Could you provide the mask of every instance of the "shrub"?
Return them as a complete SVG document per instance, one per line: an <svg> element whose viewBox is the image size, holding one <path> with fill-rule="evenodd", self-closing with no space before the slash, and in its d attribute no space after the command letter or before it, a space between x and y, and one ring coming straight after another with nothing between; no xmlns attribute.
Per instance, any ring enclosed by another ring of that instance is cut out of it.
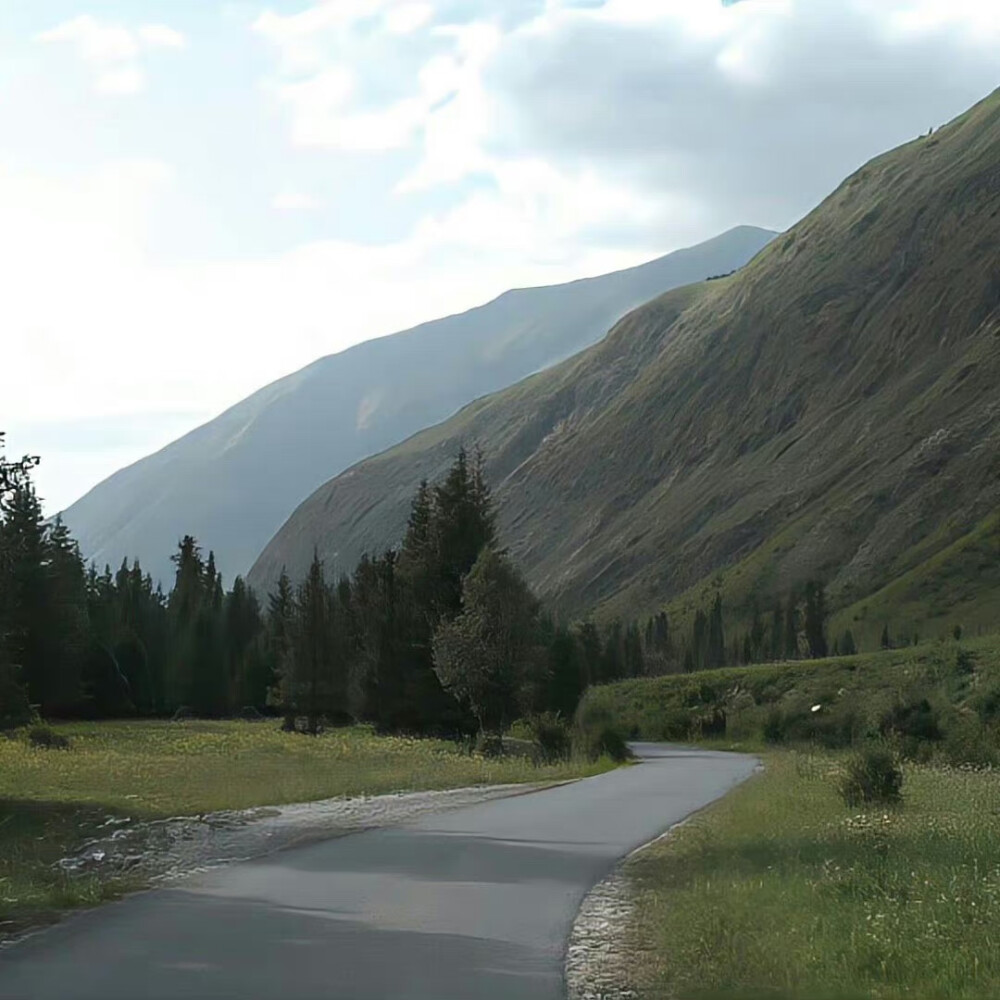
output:
<svg viewBox="0 0 1000 1000"><path fill-rule="evenodd" d="M659 738L667 741L688 739L691 735L692 721L691 712L682 708L664 709L663 715L659 723Z"/></svg>
<svg viewBox="0 0 1000 1000"><path fill-rule="evenodd" d="M884 737L897 739L902 757L909 759L927 759L931 743L939 742L943 736L940 723L940 712L925 698L914 698L909 701L898 702L883 713L879 721L879 733Z"/></svg>
<svg viewBox="0 0 1000 1000"><path fill-rule="evenodd" d="M623 762L633 756L630 751L620 730L611 724L603 724L579 730L579 748L588 757L593 760L606 756L617 762Z"/></svg>
<svg viewBox="0 0 1000 1000"><path fill-rule="evenodd" d="M570 754L571 736L569 728L560 716L556 713L547 712L533 717L530 721L530 727L533 739L537 746L541 757L544 762L554 762L566 759Z"/></svg>
<svg viewBox="0 0 1000 1000"><path fill-rule="evenodd" d="M786 735L786 722L784 714L778 708L772 708L768 713L764 721L762 732L765 741L769 743L781 743L785 741Z"/></svg>
<svg viewBox="0 0 1000 1000"><path fill-rule="evenodd" d="M903 773L892 753L883 747L876 746L866 748L850 758L840 784L840 792L845 804L852 808L865 805L893 805L900 802L903 782Z"/></svg>
<svg viewBox="0 0 1000 1000"><path fill-rule="evenodd" d="M963 648L959 648L956 654L956 671L960 674L972 674L975 670L975 658L969 651Z"/></svg>
<svg viewBox="0 0 1000 1000"><path fill-rule="evenodd" d="M37 724L30 727L27 734L29 742L31 746L49 749L69 749L70 741L64 736L53 729L49 726L41 724Z"/></svg>
<svg viewBox="0 0 1000 1000"><path fill-rule="evenodd" d="M949 728L942 744L942 751L945 762L951 766L981 768L990 767L997 763L997 749L990 738L988 731L977 717L963 716L956 720L953 726Z"/></svg>

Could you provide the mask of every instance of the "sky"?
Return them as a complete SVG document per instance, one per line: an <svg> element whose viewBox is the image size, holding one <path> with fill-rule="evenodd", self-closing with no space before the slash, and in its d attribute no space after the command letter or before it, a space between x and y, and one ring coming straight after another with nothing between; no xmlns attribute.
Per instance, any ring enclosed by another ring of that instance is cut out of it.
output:
<svg viewBox="0 0 1000 1000"><path fill-rule="evenodd" d="M48 514L65 507L104 477L212 417L256 389L328 353L487 301L507 288L559 282L635 264L742 224L787 229L869 157L947 121L1000 85L1000 4L987 0L530 0L0 0L0 431L7 431L7 455L41 454L36 481Z"/></svg>

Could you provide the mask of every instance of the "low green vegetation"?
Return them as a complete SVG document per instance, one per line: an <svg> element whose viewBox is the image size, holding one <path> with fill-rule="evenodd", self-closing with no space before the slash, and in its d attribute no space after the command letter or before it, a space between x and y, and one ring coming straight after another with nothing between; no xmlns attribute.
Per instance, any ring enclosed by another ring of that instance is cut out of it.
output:
<svg viewBox="0 0 1000 1000"><path fill-rule="evenodd" d="M54 726L41 739L39 730L23 730L0 742L0 934L74 905L90 905L132 886L133 882L64 873L57 864L111 817L156 818L342 796L506 783L563 780L608 769L612 762L565 758L538 765L526 756L487 757L465 752L454 742L381 736L364 727L332 729L313 737L280 731L276 719L263 722L216 721L71 723Z"/></svg>
<svg viewBox="0 0 1000 1000"><path fill-rule="evenodd" d="M636 903L630 926L635 986L643 1000L658 998L903 998L987 998L1000 995L1000 957L995 932L1000 923L1000 769L1000 637L943 641L883 653L624 681L588 691L577 713L582 732L595 734L613 727L624 736L656 739L706 740L711 746L757 750L766 765L762 773L640 854L626 866Z"/></svg>
<svg viewBox="0 0 1000 1000"><path fill-rule="evenodd" d="M775 750L764 754L765 771L634 858L627 866L637 905L631 921L636 988L643 999L748 998L928 998L983 1000L1000 995L1000 954L996 933L1000 922L1000 773L906 763L901 806L845 806L840 793L846 762L837 754Z"/></svg>
<svg viewBox="0 0 1000 1000"><path fill-rule="evenodd" d="M679 740L712 737L747 746L812 744L829 748L843 748L872 737L888 742L901 756L920 760L939 759L947 763L993 764L1000 741L1000 638L992 636L967 642L939 641L905 649L830 659L735 668L625 681L588 690L577 715L586 730L604 727L611 721L628 738Z"/></svg>

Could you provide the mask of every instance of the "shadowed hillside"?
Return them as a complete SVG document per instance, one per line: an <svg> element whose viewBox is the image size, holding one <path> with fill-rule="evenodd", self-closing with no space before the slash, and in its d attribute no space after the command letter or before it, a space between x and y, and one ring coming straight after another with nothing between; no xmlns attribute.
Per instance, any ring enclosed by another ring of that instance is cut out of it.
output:
<svg viewBox="0 0 1000 1000"><path fill-rule="evenodd" d="M227 577L247 571L257 554L292 511L316 487L351 464L449 416L472 399L511 384L594 343L626 311L668 289L742 266L775 235L769 231L741 226L711 240L631 269L562 285L509 291L487 305L334 354L266 387L160 451L114 474L65 511L63 517L80 543L85 559L117 566L124 557L139 557L144 568L167 583L174 577L169 558L183 534L192 534L216 554L217 565Z"/></svg>
<svg viewBox="0 0 1000 1000"><path fill-rule="evenodd" d="M445 423L357 466L322 487L300 507L257 560L251 582L265 590L283 566L300 575L315 547L340 569L351 566L359 553L395 544L405 521L407 501L421 478L440 475L460 443L482 442L499 502L501 535L540 592L565 611L634 614L668 601L683 609L711 579L737 611L750 593L784 592L814 575L827 580L835 606L850 606L941 553L996 510L1000 485L1000 97L996 93L943 129L875 159L849 178L817 209L732 277L672 292L623 318L606 339L577 358L470 406Z"/></svg>

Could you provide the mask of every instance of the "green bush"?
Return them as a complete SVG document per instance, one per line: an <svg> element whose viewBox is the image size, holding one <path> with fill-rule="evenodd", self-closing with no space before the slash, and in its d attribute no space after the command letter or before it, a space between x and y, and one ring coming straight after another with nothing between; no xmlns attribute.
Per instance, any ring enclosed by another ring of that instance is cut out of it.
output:
<svg viewBox="0 0 1000 1000"><path fill-rule="evenodd" d="M37 724L30 727L27 734L29 742L32 746L50 749L69 749L70 741L64 736L53 729L49 726L41 724Z"/></svg>
<svg viewBox="0 0 1000 1000"><path fill-rule="evenodd" d="M945 763L955 767L969 767L980 768L991 767L998 762L997 748L987 729L977 717L964 715L957 719L945 735L942 745L942 752Z"/></svg>
<svg viewBox="0 0 1000 1000"><path fill-rule="evenodd" d="M564 760L569 757L571 748L571 735L569 727L557 713L547 712L533 717L529 720L530 731L533 740L537 745L541 759L547 763Z"/></svg>
<svg viewBox="0 0 1000 1000"><path fill-rule="evenodd" d="M903 782L903 773L892 753L884 747L873 746L864 749L850 758L840 783L840 793L846 805L852 808L870 805L894 805L900 802Z"/></svg>
<svg viewBox="0 0 1000 1000"><path fill-rule="evenodd" d="M593 717L586 723L578 726L576 732L576 750L593 761L605 755L616 762L623 762L632 756L622 732L620 728L601 718L604 713L594 713Z"/></svg>

